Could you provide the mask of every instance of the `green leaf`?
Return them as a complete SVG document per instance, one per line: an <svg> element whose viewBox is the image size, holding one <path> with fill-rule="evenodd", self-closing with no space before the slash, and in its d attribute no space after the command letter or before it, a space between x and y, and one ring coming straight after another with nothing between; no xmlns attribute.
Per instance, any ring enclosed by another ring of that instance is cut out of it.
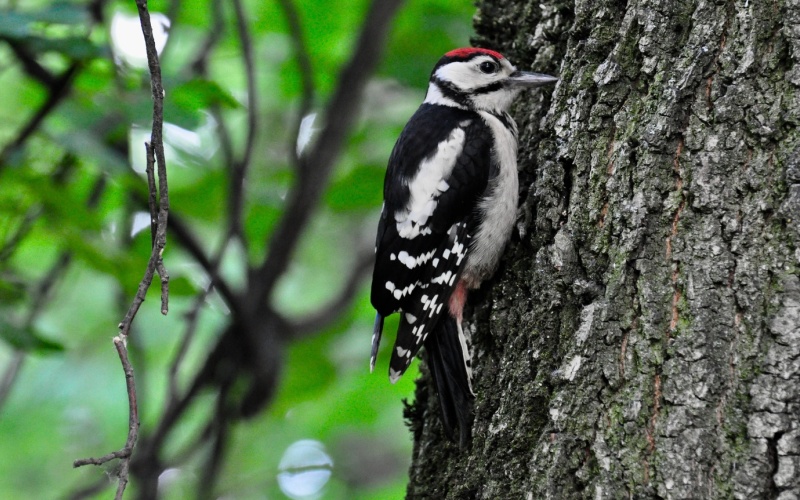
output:
<svg viewBox="0 0 800 500"><path fill-rule="evenodd" d="M15 39L24 37L29 35L31 31L31 26L32 18L29 16L15 12L4 11L0 11L0 35Z"/></svg>
<svg viewBox="0 0 800 500"><path fill-rule="evenodd" d="M186 82L172 89L169 98L178 106L188 111L198 111L209 107L213 105L218 105L224 108L232 109L241 108L240 103L235 99L231 93L213 81L198 78Z"/></svg>
<svg viewBox="0 0 800 500"><path fill-rule="evenodd" d="M383 181L385 173L385 168L374 166L359 166L352 170L349 174L333 183L326 195L326 201L331 210L338 211L363 210L380 206L383 194Z"/></svg>
<svg viewBox="0 0 800 500"><path fill-rule="evenodd" d="M80 25L84 25L90 21L88 13L85 7L78 3L56 2L38 11L22 12L6 9L0 10L0 34L12 38L22 38L28 36L37 28L42 28L36 24Z"/></svg>
<svg viewBox="0 0 800 500"><path fill-rule="evenodd" d="M0 302L7 305L13 303L19 302L27 298L28 299L24 285L16 277L12 277L12 281L5 278L0 278Z"/></svg>
<svg viewBox="0 0 800 500"><path fill-rule="evenodd" d="M34 352L42 354L47 354L64 351L64 346L57 342L42 337L35 332L33 328L29 327L18 327L10 323L3 319L0 319L0 337L16 349L28 352Z"/></svg>
<svg viewBox="0 0 800 500"><path fill-rule="evenodd" d="M197 287L192 282L190 279L184 276L180 276L175 278L170 278L169 285L169 290L170 296L194 296L198 291Z"/></svg>
<svg viewBox="0 0 800 500"><path fill-rule="evenodd" d="M85 6L81 3L63 2L55 2L45 8L38 11L32 12L29 15L37 21L50 24L77 25L83 25L90 22L89 15Z"/></svg>
<svg viewBox="0 0 800 500"><path fill-rule="evenodd" d="M106 55L106 50L84 37L54 37L56 38L33 36L27 36L22 40L29 48L38 53L51 52L55 52L63 54L73 59L86 60L97 58Z"/></svg>
<svg viewBox="0 0 800 500"><path fill-rule="evenodd" d="M227 173L221 169L202 171L195 168L194 172L200 178L195 182L174 188L170 187L170 203L182 213L190 215L194 219L210 222L215 222L224 217L225 212L221 207L225 207L228 190L227 185Z"/></svg>

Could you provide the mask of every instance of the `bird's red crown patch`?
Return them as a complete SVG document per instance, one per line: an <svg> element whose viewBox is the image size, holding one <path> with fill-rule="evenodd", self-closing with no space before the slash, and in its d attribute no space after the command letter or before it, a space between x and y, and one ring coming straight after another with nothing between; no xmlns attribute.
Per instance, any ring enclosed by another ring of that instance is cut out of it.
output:
<svg viewBox="0 0 800 500"><path fill-rule="evenodd" d="M484 54L492 56L499 60L504 59L503 55L495 51L489 49L468 47L466 48L453 49L445 54L446 57L458 59L467 59L479 54Z"/></svg>

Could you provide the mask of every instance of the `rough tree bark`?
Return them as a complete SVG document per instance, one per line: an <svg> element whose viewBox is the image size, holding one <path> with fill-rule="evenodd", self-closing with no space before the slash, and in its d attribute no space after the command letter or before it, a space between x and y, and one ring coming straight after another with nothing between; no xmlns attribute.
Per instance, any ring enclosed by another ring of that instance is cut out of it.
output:
<svg viewBox="0 0 800 500"><path fill-rule="evenodd" d="M800 499L800 133L800 0L632 0L628 1L484 0L476 17L477 44L500 50L522 68L556 73L562 78L554 92L535 93L519 102L521 199L528 215L521 221L525 233L512 241L497 277L472 298L471 324L476 360L475 420L471 448L461 451L441 435L436 401L426 376L419 381L415 403L406 411L415 440L408 498L773 498Z"/></svg>

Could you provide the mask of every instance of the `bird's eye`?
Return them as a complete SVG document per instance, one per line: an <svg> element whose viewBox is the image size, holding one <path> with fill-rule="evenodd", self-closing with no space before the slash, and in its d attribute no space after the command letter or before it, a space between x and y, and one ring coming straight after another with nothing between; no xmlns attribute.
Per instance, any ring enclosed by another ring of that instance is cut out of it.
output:
<svg viewBox="0 0 800 500"><path fill-rule="evenodd" d="M492 74L497 72L498 70L498 65L495 63L490 61L486 61L482 63L481 63L479 67L480 71L486 74Z"/></svg>

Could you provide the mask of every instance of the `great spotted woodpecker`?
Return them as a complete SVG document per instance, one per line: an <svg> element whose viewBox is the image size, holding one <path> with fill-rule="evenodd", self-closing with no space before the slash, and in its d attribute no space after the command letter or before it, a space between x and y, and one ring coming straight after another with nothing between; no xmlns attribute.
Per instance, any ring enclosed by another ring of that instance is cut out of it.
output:
<svg viewBox="0 0 800 500"><path fill-rule="evenodd" d="M425 100L403 129L390 157L384 183L384 203L378 226L371 301L377 312L372 341L370 369L374 369L385 317L399 311L400 321L389 370L390 381L397 382L424 343L429 367L439 397L444 430L452 440L457 423L462 446L468 441L471 424L471 402L474 397L471 384L471 357L461 322L468 289L474 289L493 274L512 231L518 209L517 126L506 110L521 89L557 82L557 77L519 71L502 55L489 49L463 48L447 52L433 68Z"/></svg>

